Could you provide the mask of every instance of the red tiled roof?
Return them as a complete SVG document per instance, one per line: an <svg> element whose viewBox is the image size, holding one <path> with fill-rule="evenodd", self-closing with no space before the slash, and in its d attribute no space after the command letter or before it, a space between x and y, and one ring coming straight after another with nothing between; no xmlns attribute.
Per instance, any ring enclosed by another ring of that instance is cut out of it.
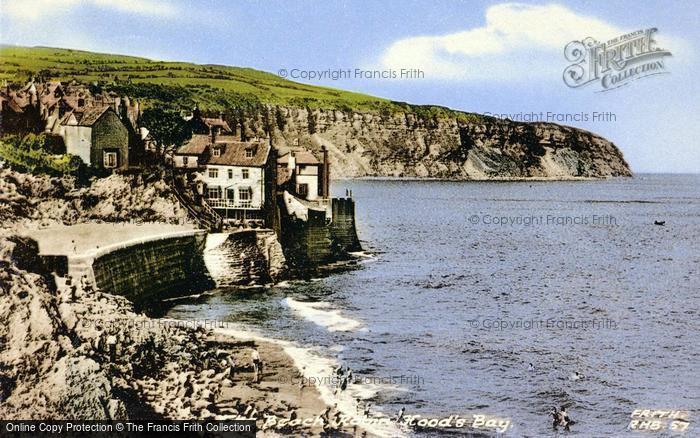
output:
<svg viewBox="0 0 700 438"><path fill-rule="evenodd" d="M178 151L174 152L178 155L200 155L204 153L211 142L210 135L194 134L190 140L185 144L176 150Z"/></svg>
<svg viewBox="0 0 700 438"><path fill-rule="evenodd" d="M319 160L312 154L307 151L293 151L294 155L296 164L304 164L309 165L320 164ZM290 152L284 155L277 160L278 164L288 164L289 160Z"/></svg>
<svg viewBox="0 0 700 438"><path fill-rule="evenodd" d="M112 108L108 106L104 106L102 107L94 107L88 108L82 112L82 116L78 120L78 126L91 126L101 118L104 113Z"/></svg>
<svg viewBox="0 0 700 438"><path fill-rule="evenodd" d="M271 148L268 144L247 142L232 142L220 143L218 142L211 148L218 147L222 148L220 156L215 157L213 151L206 164L240 166L248 166L259 167L266 164ZM253 150L253 157L247 157L246 150Z"/></svg>

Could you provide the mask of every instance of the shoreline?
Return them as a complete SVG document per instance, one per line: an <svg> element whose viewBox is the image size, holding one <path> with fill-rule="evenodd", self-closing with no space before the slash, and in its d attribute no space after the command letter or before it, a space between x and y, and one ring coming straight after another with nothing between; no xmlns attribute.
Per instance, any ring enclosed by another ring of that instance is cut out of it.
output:
<svg viewBox="0 0 700 438"><path fill-rule="evenodd" d="M3 383L0 417L6 419L59 418L82 419L195 419L226 420L255 418L260 431L270 415L280 419L289 419L293 411L300 418L317 417L329 406L314 385L301 388L296 384L302 377L301 371L283 346L269 340L218 333L211 328L215 321L168 320L135 313L133 303L123 297L100 292L47 272L31 272L25 261L37 256L30 239L11 236L0 238L0 261L4 268L0 273L0 284L4 293L0 297L0 315L7 323L0 331L8 343L0 352L0 363L4 364L0 377ZM324 428L318 423L290 427L279 422L276 432L293 431L320 434ZM264 364L260 381L256 384L251 355L256 348Z"/></svg>
<svg viewBox="0 0 700 438"><path fill-rule="evenodd" d="M419 177L415 176L407 177L379 176L343 177L336 178L332 181L342 182L347 181L391 181L395 182L408 181L452 182L463 182L467 183L472 182L567 182L571 181L575 182L584 181L605 181L620 178L635 178L635 174L627 176L626 175L614 176L586 177L569 176L553 177L503 177L481 178L471 178L467 179L457 178Z"/></svg>

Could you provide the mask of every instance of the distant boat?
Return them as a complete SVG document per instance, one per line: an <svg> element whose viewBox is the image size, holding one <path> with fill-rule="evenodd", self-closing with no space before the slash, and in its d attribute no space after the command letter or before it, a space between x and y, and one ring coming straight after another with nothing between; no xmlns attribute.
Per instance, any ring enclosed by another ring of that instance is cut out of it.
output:
<svg viewBox="0 0 700 438"><path fill-rule="evenodd" d="M655 219L654 224L656 225L663 226L665 225L665 221L656 221Z"/></svg>

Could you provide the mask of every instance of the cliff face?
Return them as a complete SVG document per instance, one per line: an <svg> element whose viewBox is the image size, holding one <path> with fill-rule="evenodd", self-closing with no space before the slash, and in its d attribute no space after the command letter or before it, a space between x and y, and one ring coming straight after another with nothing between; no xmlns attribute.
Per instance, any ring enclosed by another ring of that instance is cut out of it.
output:
<svg viewBox="0 0 700 438"><path fill-rule="evenodd" d="M606 139L584 130L548 123L521 123L481 117L427 117L412 113L385 114L366 112L277 107L268 109L270 113L246 121L246 130L254 135L262 132L266 126L273 131L273 142L279 147L298 145L318 151L323 144L329 149L334 177L388 176L393 177L427 177L459 179L538 178L553 178L631 176L631 172L619 149ZM276 119L276 123L264 122Z"/></svg>

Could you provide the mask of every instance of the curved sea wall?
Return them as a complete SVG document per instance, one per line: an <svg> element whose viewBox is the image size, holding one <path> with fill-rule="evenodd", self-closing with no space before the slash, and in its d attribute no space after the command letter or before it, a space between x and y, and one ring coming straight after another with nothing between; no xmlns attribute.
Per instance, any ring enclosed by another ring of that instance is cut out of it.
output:
<svg viewBox="0 0 700 438"><path fill-rule="evenodd" d="M97 287L105 292L126 297L136 303L202 291L214 285L204 264L203 254L206 238L205 231L185 231L129 241L105 247L87 255L69 258L68 272L75 277L85 274L94 281Z"/></svg>

